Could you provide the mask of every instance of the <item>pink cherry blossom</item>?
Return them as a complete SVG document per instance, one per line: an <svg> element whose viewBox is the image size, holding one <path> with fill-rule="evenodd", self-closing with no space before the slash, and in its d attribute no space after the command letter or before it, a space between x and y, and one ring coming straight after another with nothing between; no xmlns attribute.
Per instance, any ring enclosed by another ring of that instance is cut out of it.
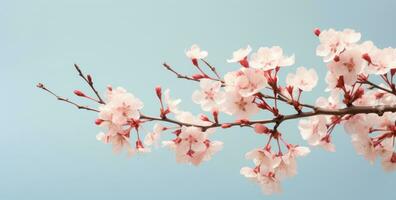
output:
<svg viewBox="0 0 396 200"><path fill-rule="evenodd" d="M357 81L358 74L360 74L367 65L367 63L362 57L362 52L360 48L351 48L353 49L348 49L343 52L343 53L339 55L339 59L336 61L332 61L328 63L328 67L330 72L331 72L333 77L338 77L343 76L345 84L350 85L351 85Z"/></svg>
<svg viewBox="0 0 396 200"><path fill-rule="evenodd" d="M239 50L233 52L233 57L231 58L226 61L230 63L241 62L241 64L246 65L245 67L249 66L247 64L243 64L243 62L247 62L247 57L250 53L252 50L250 46L249 44L246 48L237 49Z"/></svg>
<svg viewBox="0 0 396 200"><path fill-rule="evenodd" d="M238 71L227 73L225 76L225 81L226 91L229 91L234 90L244 97L248 97L258 92L265 87L268 86L267 80L265 76L264 71L258 69L248 68L243 68Z"/></svg>
<svg viewBox="0 0 396 200"><path fill-rule="evenodd" d="M191 126L187 127L183 126L181 130L180 135L175 139L171 141L164 141L162 145L166 146L175 151L176 155L176 161L179 163L190 163L194 165L199 165L202 161L209 160L213 154L222 149L223 143L218 141L211 142L211 141L207 139L208 133L203 131L199 128Z"/></svg>
<svg viewBox="0 0 396 200"><path fill-rule="evenodd" d="M230 115L232 115L240 119L247 119L251 116L255 114L259 111L259 109L255 103L253 103L254 96L246 97L244 97L240 95L241 94L236 91L227 91L226 94L225 100L223 104L222 105L224 109L224 112Z"/></svg>
<svg viewBox="0 0 396 200"><path fill-rule="evenodd" d="M158 145L158 141L160 140L161 134L162 132L166 130L166 128L160 124L159 125L158 123L154 125L153 130L153 131L149 133L145 136L144 143L145 145L150 146L154 144L154 145Z"/></svg>
<svg viewBox="0 0 396 200"><path fill-rule="evenodd" d="M317 48L315 53L319 56L323 57L323 62L328 62L332 60L343 51L344 51L347 46L355 43L359 41L361 37L361 34L356 32L355 31L350 29L346 29L342 32L335 31L334 29L330 29L328 30L322 31L319 36L320 44Z"/></svg>
<svg viewBox="0 0 396 200"><path fill-rule="evenodd" d="M297 68L296 74L290 73L287 75L286 80L287 85L292 86L304 91L311 91L316 85L318 81L318 77L316 72L314 69L310 69L308 70L304 67L301 67Z"/></svg>
<svg viewBox="0 0 396 200"><path fill-rule="evenodd" d="M191 59L203 59L207 57L208 53L207 51L202 51L200 47L198 45L194 44L190 47L190 49L186 51L186 56Z"/></svg>
<svg viewBox="0 0 396 200"><path fill-rule="evenodd" d="M140 117L139 110L143 108L143 103L137 98L133 94L129 93L124 89L119 87L114 90L109 90L107 94L108 94L108 102L104 105L99 108L100 112L99 114L99 118L107 122L112 123L118 125L122 125L126 123L130 119L137 119Z"/></svg>
<svg viewBox="0 0 396 200"><path fill-rule="evenodd" d="M269 70L274 69L277 67L289 66L293 65L295 61L294 56L295 55L288 57L284 55L283 54L283 49L278 46L274 46L270 48L266 47L260 47L257 52L252 55L251 59L250 64L252 67L264 70Z"/></svg>
<svg viewBox="0 0 396 200"><path fill-rule="evenodd" d="M368 54L370 57L370 61L371 61L368 65L366 71L370 74L386 74L390 69L395 68L396 68L396 49L391 48L379 49L375 48Z"/></svg>
<svg viewBox="0 0 396 200"><path fill-rule="evenodd" d="M180 112L179 108L178 107L181 101L181 99L172 99L172 97L170 95L170 90L168 89L166 89L164 93L164 102L167 109L172 113L176 114Z"/></svg>
<svg viewBox="0 0 396 200"><path fill-rule="evenodd" d="M197 90L193 93L192 98L194 102L201 105L202 110L206 111L219 110L219 105L224 101L224 97L225 93L219 89L221 89L222 82L221 84L221 82L208 79L202 79L201 78L200 83L201 90Z"/></svg>

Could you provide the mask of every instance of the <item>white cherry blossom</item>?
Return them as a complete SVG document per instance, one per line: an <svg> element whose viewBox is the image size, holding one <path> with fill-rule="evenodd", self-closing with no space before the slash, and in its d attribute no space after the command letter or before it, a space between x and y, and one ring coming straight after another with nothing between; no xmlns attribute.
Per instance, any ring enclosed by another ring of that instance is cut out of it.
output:
<svg viewBox="0 0 396 200"><path fill-rule="evenodd" d="M355 31L350 29L346 29L342 32L335 31L334 29L330 29L328 30L322 31L319 36L320 44L317 48L315 53L319 56L323 57L323 62L328 62L332 60L337 56L343 51L344 51L347 46L355 43L359 41L361 37L361 34L356 32Z"/></svg>
<svg viewBox="0 0 396 200"><path fill-rule="evenodd" d="M295 55L288 57L284 55L283 54L283 49L278 46L274 46L270 48L266 47L260 47L256 53L252 54L250 64L252 67L264 70L269 70L274 69L277 67L289 66L293 65L295 61L294 56Z"/></svg>
<svg viewBox="0 0 396 200"><path fill-rule="evenodd" d="M310 69L308 70L304 67L299 67L296 72L295 74L291 73L288 74L286 78L286 81L287 85L295 87L300 89L303 91L311 91L316 85L318 81L318 77L316 72L314 69Z"/></svg>
<svg viewBox="0 0 396 200"><path fill-rule="evenodd" d="M230 115L236 116L237 118L242 119L247 119L251 116L255 114L259 111L259 109L255 103L253 103L254 97L252 96L248 97L244 97L240 95L241 94L236 91L228 91L230 92L226 92L226 95L225 100L223 104L224 112Z"/></svg>
<svg viewBox="0 0 396 200"><path fill-rule="evenodd" d="M200 83L201 90L197 90L193 93L192 98L192 100L196 103L201 105L202 110L207 111L219 110L219 105L223 102L225 97L225 93L224 92L220 90L222 85L223 84L219 81L215 81L210 79L202 79L201 78Z"/></svg>
<svg viewBox="0 0 396 200"><path fill-rule="evenodd" d="M186 51L186 55L188 58L197 60L198 59L203 59L207 57L208 56L208 52L206 51L202 51L200 47L198 45L194 44L190 47L190 49Z"/></svg>
<svg viewBox="0 0 396 200"><path fill-rule="evenodd" d="M246 59L247 59L247 57L250 53L252 50L249 44L246 48L237 49L239 50L233 52L233 56L232 58L227 60L227 62L231 63L240 62Z"/></svg>

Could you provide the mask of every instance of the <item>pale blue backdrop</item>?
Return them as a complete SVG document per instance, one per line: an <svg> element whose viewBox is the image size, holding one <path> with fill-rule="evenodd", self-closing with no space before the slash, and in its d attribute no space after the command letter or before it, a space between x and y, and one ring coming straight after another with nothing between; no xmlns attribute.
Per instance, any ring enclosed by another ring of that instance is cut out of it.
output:
<svg viewBox="0 0 396 200"><path fill-rule="evenodd" d="M250 43L253 47L277 45L282 46L287 54L296 53L296 66L302 65L316 68L322 78L318 87L309 95L304 96L305 100L312 103L316 97L323 94L325 67L314 52L318 42L311 32L316 27L341 29L351 27L363 33L363 39L372 39L379 47L396 46L396 30L394 25L396 3L391 1L266 1L207 0L193 1L166 0L162 1L139 1L69 0L65 1L45 0L30 1L10 0L0 0L0 86L1 90L0 173L0 200L61 199L205 199L361 199L396 199L395 186L396 175L383 173L378 163L373 167L361 157L357 156L348 137L341 128L336 130L334 142L337 147L337 153L328 153L316 148L308 157L299 160L299 175L283 182L284 194L265 197L258 187L238 174L240 167L252 164L243 158L246 151L263 144L264 138L255 136L248 130L238 128L219 132L216 138L225 142L225 148L213 160L198 167L175 164L173 153L165 149L159 149L148 155L127 159L125 155L113 155L110 147L95 141L95 135L101 130L93 124L95 114L78 110L57 101L35 88L35 84L41 80L61 94L72 96L73 89L87 89L76 75L72 66L75 62L93 74L99 88L103 90L107 84L123 86L145 101L145 113L156 113L158 106L152 89L158 84L172 88L175 95L184 99L182 107L198 113L198 107L191 102L190 94L196 85L175 78L160 67L163 60L171 63L181 71L188 73L194 72L183 51L192 44L197 43L210 52L208 59L223 73L237 67L225 62L234 50ZM302 144L295 121L282 125L281 129L288 140Z"/></svg>

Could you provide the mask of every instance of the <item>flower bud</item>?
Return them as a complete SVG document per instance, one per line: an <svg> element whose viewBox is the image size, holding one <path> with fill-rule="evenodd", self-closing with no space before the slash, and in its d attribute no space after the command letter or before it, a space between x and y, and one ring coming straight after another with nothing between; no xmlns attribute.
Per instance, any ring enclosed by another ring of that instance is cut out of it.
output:
<svg viewBox="0 0 396 200"><path fill-rule="evenodd" d="M239 61L239 62L243 67L248 68L249 68L249 63L247 57L247 55L244 59Z"/></svg>
<svg viewBox="0 0 396 200"><path fill-rule="evenodd" d="M362 58L368 62L370 65L372 61L371 62L371 58L368 53L366 53L362 55Z"/></svg>
<svg viewBox="0 0 396 200"><path fill-rule="evenodd" d="M318 28L315 28L313 32L314 32L315 35L319 37L319 36L321 32L322 31Z"/></svg>
<svg viewBox="0 0 396 200"><path fill-rule="evenodd" d="M157 86L155 89L157 97L160 99L162 98L162 90L161 86Z"/></svg>
<svg viewBox="0 0 396 200"><path fill-rule="evenodd" d="M200 114L200 119L203 121L210 121L208 117L207 116L202 114L201 116Z"/></svg>
<svg viewBox="0 0 396 200"><path fill-rule="evenodd" d="M193 66L194 64L197 68L198 66L198 60L195 58L193 58L192 60Z"/></svg>
<svg viewBox="0 0 396 200"><path fill-rule="evenodd" d="M89 84L92 84L93 83L91 75L87 75L87 79Z"/></svg>
<svg viewBox="0 0 396 200"><path fill-rule="evenodd" d="M191 77L196 80L201 80L199 79L205 78L205 76L201 74L195 74Z"/></svg>
<svg viewBox="0 0 396 200"><path fill-rule="evenodd" d="M226 123L227 124L223 124L220 126L224 129L229 128L233 125L232 124Z"/></svg>
<svg viewBox="0 0 396 200"><path fill-rule="evenodd" d="M82 92L79 90L74 90L74 94L81 97L85 97L86 95Z"/></svg>
<svg viewBox="0 0 396 200"><path fill-rule="evenodd" d="M261 124L255 124L254 127L255 132L259 134L267 134L269 133L269 129L265 126Z"/></svg>
<svg viewBox="0 0 396 200"><path fill-rule="evenodd" d="M98 125L100 125L104 120L98 118L98 119L95 120L95 124Z"/></svg>

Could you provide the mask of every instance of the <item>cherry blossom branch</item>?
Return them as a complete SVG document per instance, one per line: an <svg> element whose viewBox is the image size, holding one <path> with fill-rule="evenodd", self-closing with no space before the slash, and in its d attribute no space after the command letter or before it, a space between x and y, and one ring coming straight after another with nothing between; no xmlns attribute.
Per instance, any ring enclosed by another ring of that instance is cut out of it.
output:
<svg viewBox="0 0 396 200"><path fill-rule="evenodd" d="M105 104L105 103L101 97L98 92L95 88L93 83L92 78L90 75L85 76L79 66L80 65L74 64L75 69L76 69L79 74L79 75L90 87L95 94L97 96L98 100L97 102L101 104Z"/></svg>
<svg viewBox="0 0 396 200"><path fill-rule="evenodd" d="M393 91L380 86L374 83L369 81L370 80L367 80L358 82L359 83L365 84L371 86L372 88L376 88L378 89L394 95L396 95L396 93Z"/></svg>
<svg viewBox="0 0 396 200"><path fill-rule="evenodd" d="M73 105L79 109L87 110L97 112L99 112L99 110L94 109L87 106L83 106L78 104L74 102L69 100L69 99L59 96L53 92L51 90L47 89L45 85L41 83L39 83L38 82L37 87L47 92L57 98L57 100L65 102L69 104Z"/></svg>
<svg viewBox="0 0 396 200"><path fill-rule="evenodd" d="M221 78L217 71L215 67L208 63L205 59L201 59L210 69L216 76L218 80L221 80Z"/></svg>
<svg viewBox="0 0 396 200"><path fill-rule="evenodd" d="M165 68L166 69L170 71L171 72L176 75L177 78L189 80L199 82L199 79L196 79L192 77L185 75L183 75L174 70L171 66L166 63L163 63L163 65Z"/></svg>
<svg viewBox="0 0 396 200"><path fill-rule="evenodd" d="M186 123L171 119L167 118L162 118L158 117L148 116L141 114L141 119L146 119L152 121L161 121L176 124L180 126L192 126L201 128L205 130L212 128L223 127L230 128L228 127L238 126L242 127L247 126L251 126L255 124L263 124L276 123L278 127L282 122L289 120L308 117L318 115L330 115L343 116L349 114L353 115L356 114L365 114L374 113L380 116L385 112L396 112L396 105L384 105L379 106L357 106L349 107L341 109L327 109L315 107L313 111L309 112L305 112L294 114L280 116L272 119L261 120L243 121L245 120L235 122L227 123L213 123L212 125L204 126L196 124ZM73 105L79 109L89 110L90 111L99 112L98 110L85 106L80 105L66 98L60 96L48 89L42 83L38 83L37 87L49 93L54 96L59 100Z"/></svg>

